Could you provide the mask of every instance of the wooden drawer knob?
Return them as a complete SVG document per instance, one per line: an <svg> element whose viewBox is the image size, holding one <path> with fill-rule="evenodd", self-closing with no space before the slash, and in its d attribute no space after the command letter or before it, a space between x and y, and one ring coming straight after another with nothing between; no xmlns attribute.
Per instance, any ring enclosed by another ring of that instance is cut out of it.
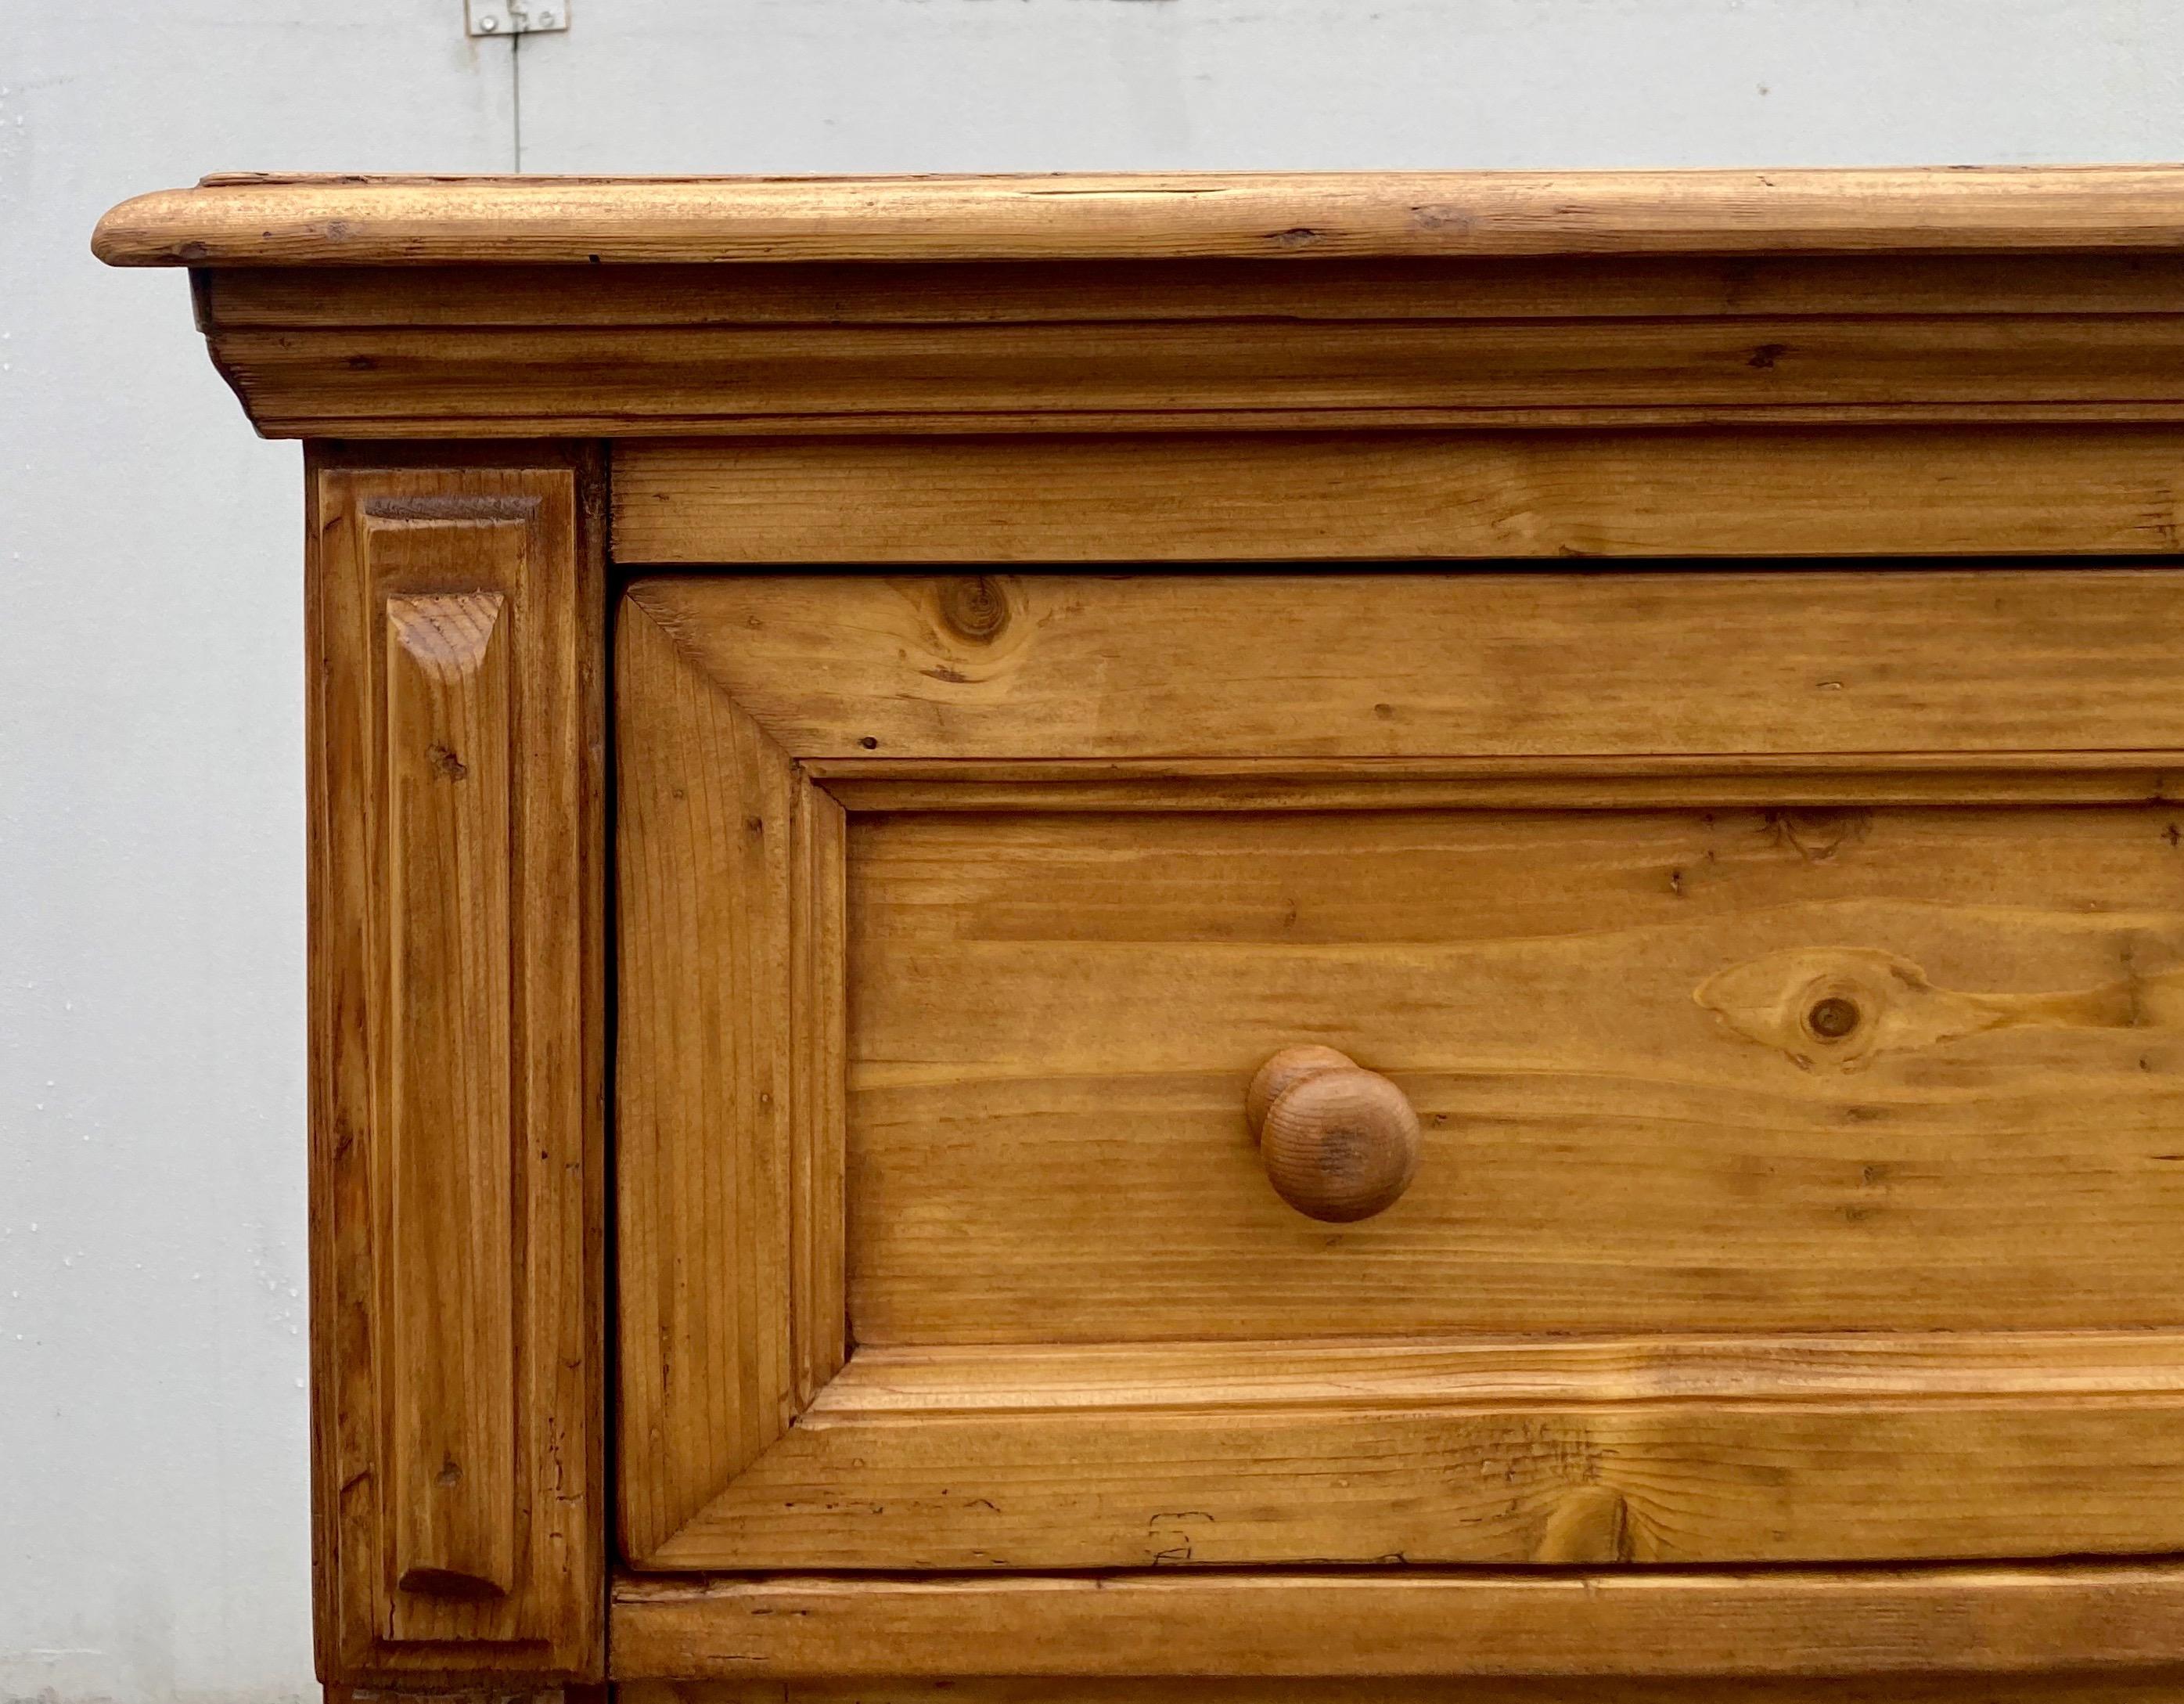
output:
<svg viewBox="0 0 2184 1704"><path fill-rule="evenodd" d="M1350 1223L1384 1210L1403 1194L1415 1175L1421 1151L1420 1125L1407 1097L1389 1079L1360 1067L1345 1054L1324 1046L1302 1045L1281 1049L1256 1073L1247 1093L1246 1113L1272 1186L1286 1204L1316 1221Z"/></svg>

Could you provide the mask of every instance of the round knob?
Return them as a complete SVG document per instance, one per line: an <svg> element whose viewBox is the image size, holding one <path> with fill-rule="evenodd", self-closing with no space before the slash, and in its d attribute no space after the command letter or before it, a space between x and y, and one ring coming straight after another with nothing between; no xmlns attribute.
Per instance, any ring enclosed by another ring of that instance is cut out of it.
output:
<svg viewBox="0 0 2184 1704"><path fill-rule="evenodd" d="M1246 1095L1246 1115L1272 1186L1288 1204L1314 1220L1340 1223L1362 1220L1384 1210L1401 1196L1415 1175L1422 1148L1418 1117L1401 1090L1384 1077L1359 1067L1344 1053L1323 1046L1301 1045L1278 1051L1256 1073Z"/></svg>

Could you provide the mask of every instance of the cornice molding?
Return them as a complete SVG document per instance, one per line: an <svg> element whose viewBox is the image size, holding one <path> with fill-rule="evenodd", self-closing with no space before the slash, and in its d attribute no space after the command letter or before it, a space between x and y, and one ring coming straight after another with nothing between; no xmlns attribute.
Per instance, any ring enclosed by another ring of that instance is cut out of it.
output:
<svg viewBox="0 0 2184 1704"><path fill-rule="evenodd" d="M1892 171L1257 177L678 181L228 179L125 203L102 222L94 248L116 265L191 265L210 353L266 435L398 439L1610 428L1699 426L2184 422L2184 167Z"/></svg>

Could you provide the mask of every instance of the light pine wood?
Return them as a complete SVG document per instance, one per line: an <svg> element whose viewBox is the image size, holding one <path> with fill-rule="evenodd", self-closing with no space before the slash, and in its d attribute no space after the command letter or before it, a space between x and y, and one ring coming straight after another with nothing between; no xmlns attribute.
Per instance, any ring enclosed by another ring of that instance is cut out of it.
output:
<svg viewBox="0 0 2184 1704"><path fill-rule="evenodd" d="M2153 568L2044 570L1992 567L1923 573L1608 573L1546 579L1520 573L1260 574L658 577L637 582L630 594L793 757L994 759L1750 756L2170 748L2184 745L2184 667L2169 635L2184 613L2184 573ZM994 606L988 631L969 632L950 601L978 586Z"/></svg>
<svg viewBox="0 0 2184 1704"><path fill-rule="evenodd" d="M2146 1704L2184 1690L2184 1383L2176 1079L2184 995L2177 576L2178 522L2184 428L2184 168L847 180L218 179L117 208L93 245L116 265L187 265L209 351L258 428L309 449L314 1487L320 1667L335 1704L448 1697L599 1704L607 1680L605 1430L618 1428L620 1561L612 1668L637 1704L1149 1704L1185 1689L1217 1704ZM1337 1225L1283 1206L1252 1135L1254 1069L1299 1045L1362 1061L1290 1086L1262 1145L1289 1196L1319 1210L1302 1096L1369 1085L1409 1188ZM606 463L621 564L707 573L638 579L618 619L615 845L618 1389L604 1388ZM1658 573L1511 573L1512 558L1690 558Z"/></svg>
<svg viewBox="0 0 2184 1704"><path fill-rule="evenodd" d="M790 1319L794 1344L796 1406L807 1406L841 1368L848 1354L844 1238L845 1035L846 816L836 800L807 782L796 792L794 819L798 855L791 1033L794 1039L792 1112L798 1122L790 1152L794 1182Z"/></svg>
<svg viewBox="0 0 2184 1704"><path fill-rule="evenodd" d="M2153 1061L2174 1023L2166 941L2182 930L2164 776L2109 730L2158 737L2172 686L2165 658L2119 704L2120 669L2054 692L2050 721L1995 727L1992 683L2009 679L2008 715L2040 714L2042 655L2130 655L2120 631L2074 640L2078 611L2170 596L2164 572L1981 570L1914 576L1806 575L1797 623L1735 614L1781 576L1004 578L650 580L629 597L673 690L625 669L627 728L702 751L686 701L730 707L849 797L860 780L911 791L847 824L849 1364L785 1431L734 1472L689 1474L677 1526L635 1556L649 1568L1029 1569L1291 1563L1802 1563L2169 1551L2176 1395L2159 1367L2081 1379L2067 1338L1994 1338L1998 1326L2171 1327L2173 1099ZM1286 1213L1260 1182L1245 1120L1251 1072L1297 1035L1321 1035L1388 1070L1428 1116L1419 1187L1380 1218L1330 1235ZM1684 1373L1563 1387L1386 1385L1344 1358L1338 1334L1691 1329L1735 1332L1947 1327L1970 1333L1886 1365L1871 1337L1847 1338L1873 1384L1825 1390L1769 1338L1736 1341L1744 1385ZM1279 832L1231 799L1185 812L1193 788L1269 768L1278 720L1306 748L1355 662L1392 709L1395 655L1464 665L1487 633L1501 676L1451 696L1489 708L1509 735L1426 734L1405 757L1297 757ZM1798 731L1750 707L1785 679L1808 681L1830 742L1751 764L1819 798L1849 780L1899 806L1736 808L1741 769L1709 744ZM1503 788L1491 810L1357 811L1312 793L1384 761L1412 782ZM954 809L952 788L1167 787L1162 811ZM891 737L933 673L1034 686L919 735ZM1041 674L1075 636L1125 610L1130 624L1084 645L1106 673L1049 696ZM1145 757L1128 730L1156 715L1235 758ZM1258 1401L1219 1362L1292 1344L1279 1400ZM679 936L671 950L706 968L750 950L750 931ZM1293 699L1223 658L1312 658ZM886 1394L918 1355L940 1355L911 1407ZM1704 623L1708 650L1680 655L1665 612ZM1039 1341L1110 1359L1042 1367ZM1607 812L1624 766L1650 791Z"/></svg>
<svg viewBox="0 0 2184 1704"><path fill-rule="evenodd" d="M1050 432L1056 429L1173 431L1602 425L1760 420L1904 424L1925 417L1963 421L2175 421L2184 417L2184 314L1990 315L1884 313L1885 291L1858 314L1775 316L1386 320L1178 319L727 325L382 326L356 329L215 326L209 333L214 359L271 433L444 435L458 410L466 432L599 431L626 438L694 433ZM947 284L933 279L915 288L913 300Z"/></svg>
<svg viewBox="0 0 2184 1704"><path fill-rule="evenodd" d="M2184 310L2184 254L2148 253L1691 256L1329 260L1305 267L1267 267L1250 260L1106 261L1062 266L972 260L937 263L776 262L758 265L222 267L196 275L204 326L215 331L460 327L474 332L538 327L933 326L1252 321L1273 317L1341 322L1692 318L1736 321L1894 316L2170 316Z"/></svg>
<svg viewBox="0 0 2184 1704"><path fill-rule="evenodd" d="M792 1221L791 887L795 846L791 824L798 782L788 762L741 711L681 668L666 636L639 608L622 606L616 669L624 705L644 704L656 713L621 718L619 732L620 1042L617 1080L621 1333L629 1364L656 1371L624 1382L619 1421L625 1472L620 1507L624 1546L639 1556L688 1515L694 1496L681 1482L694 1474L698 1496L744 1467L778 1436L794 1411L796 1378L788 1324ZM712 969L705 945L733 942ZM656 1241L677 1249L675 1259L652 1258ZM659 714L663 694L682 701Z"/></svg>
<svg viewBox="0 0 2184 1704"><path fill-rule="evenodd" d="M1284 1201L1307 1217L1323 1222L1347 1223L1373 1216L1399 1198L1416 1173L1421 1143L1417 1115L1401 1089L1333 1049L1306 1044L1278 1050L1256 1073L1245 1093L1246 1121L1259 1145L1270 1184Z"/></svg>
<svg viewBox="0 0 2184 1704"><path fill-rule="evenodd" d="M376 1687L360 1687L332 1682L321 1688L326 1704L608 1704L612 1690L602 1683L579 1683L551 1687L478 1688L467 1690L418 1690Z"/></svg>
<svg viewBox="0 0 2184 1704"><path fill-rule="evenodd" d="M617 449L614 547L621 561L653 564L1295 561L1583 556L1861 556L2173 552L2184 436L2155 428L1792 432L1751 426L1735 431L1339 435L1052 437L899 443L627 444Z"/></svg>
<svg viewBox="0 0 2184 1704"><path fill-rule="evenodd" d="M1304 1043L1284 1048L1270 1055L1253 1075L1246 1089L1244 1109L1245 1121L1256 1139L1262 1137L1267 1115L1276 1101L1289 1089L1306 1077L1332 1070L1355 1069L1355 1060L1334 1049L1317 1044Z"/></svg>
<svg viewBox="0 0 2184 1704"><path fill-rule="evenodd" d="M601 573L596 510L582 500L586 458L455 459L441 467L349 461L329 454L312 463L309 707L312 729L314 1471L321 1673L343 1683L459 1684L465 1674L555 1679L596 1676L603 1659L601 1107Z"/></svg>
<svg viewBox="0 0 2184 1704"><path fill-rule="evenodd" d="M2184 1640L2184 1569L2152 1564L1814 1573L1307 1573L906 1580L799 1578L619 1582L612 1611L614 1664L617 1675L753 1681L824 1677L893 1683L932 1677L1552 1677L1596 1680L1839 1676L2011 1675L2170 1667ZM1729 1694L1664 1690L1665 1697L1724 1704Z"/></svg>
<svg viewBox="0 0 2184 1704"><path fill-rule="evenodd" d="M1736 810L1709 799L1687 810L960 814L926 812L851 819L850 1316L866 1345L1472 1330L1855 1329L2184 1324L2173 1272L2184 1248L2184 1167L2177 1165L2178 952L2184 941L2184 881L2168 806ZM1405 1089L1424 1124L1424 1162L1407 1195L1379 1218L1335 1234L1291 1216L1268 1192L1239 1105L1262 1060L1302 1035L1364 1059ZM1845 1043L1823 1049L1780 1021L1848 991L1872 1018Z"/></svg>
<svg viewBox="0 0 2184 1704"><path fill-rule="evenodd" d="M639 604L624 601L617 633L619 1024L617 1087L620 1325L625 1368L619 1407L621 1545L632 1558L646 1559L717 1489L772 1446L844 1355L841 1218L841 810L811 787L759 724L685 661L671 636Z"/></svg>
<svg viewBox="0 0 2184 1704"><path fill-rule="evenodd" d="M1468 1410L1515 1400L1570 1408L1614 1403L1847 1404L1863 1398L2103 1400L2130 1395L2184 1396L2184 1337L2169 1330L2084 1330L1600 1336L1480 1334L996 1345L864 1347L810 1411L812 1425L932 1413L994 1414L1196 1407L1275 1412L1309 1408Z"/></svg>
<svg viewBox="0 0 2184 1704"><path fill-rule="evenodd" d="M2175 1333L2063 1338L1569 1342L1184 1344L1077 1350L861 1350L797 1426L649 1560L655 1567L962 1570L1321 1565L1797 1563L2170 1552L2184 1547L2184 1353Z"/></svg>
<svg viewBox="0 0 2184 1704"><path fill-rule="evenodd" d="M92 239L95 253L112 265L256 265L951 259L1092 260L1120 257L1851 253L2135 249L2171 251L2184 243L2184 172L2150 166L1555 173L1072 175L978 177L582 179L228 176L136 198L108 213Z"/></svg>
<svg viewBox="0 0 2184 1704"><path fill-rule="evenodd" d="M1830 1675L1792 1679L1596 1677L1546 1680L1503 1678L1240 1679L1201 1676L1156 1678L963 1678L861 1680L643 1680L622 1682L616 1690L623 1704L2173 1704L2184 1672L2159 1668L2058 1676Z"/></svg>
<svg viewBox="0 0 2184 1704"><path fill-rule="evenodd" d="M513 718L506 595L496 590L442 596L391 595L385 601L390 1011L387 1288L394 1313L387 1345L393 1421L386 1491L393 1519L395 1632L433 1636L433 1617L417 1615L416 1598L503 1599L515 1588L515 1321L519 1308L512 1231L515 1172L511 979L516 959L510 894Z"/></svg>
<svg viewBox="0 0 2184 1704"><path fill-rule="evenodd" d="M2008 437L2043 426L2184 422L2184 312L2171 222L2184 215L2184 170L2105 170L1290 177L657 181L231 179L137 199L108 215L93 245L114 263L191 265L212 356L265 434L422 439L705 434L717 439L870 436L867 455L894 457L916 435L1445 432L1454 428L1982 425ZM1791 506L1839 510L1845 538L1874 537L1926 506L1924 484L1872 514L1818 479ZM1221 505L1233 526L1270 499ZM1814 535L1791 549L1855 549ZM2069 474L2045 474L2049 510ZM757 534L786 533L793 506ZM844 545L844 559L894 554Z"/></svg>
<svg viewBox="0 0 2184 1704"><path fill-rule="evenodd" d="M1607 765L1591 757L1053 760L805 759L802 768L855 815L903 813L1322 811L1450 808L1590 809L1659 807L1841 809L1892 804L2070 804L2176 802L2184 775L2184 754L2150 751L2018 752L2002 761L1942 752L1856 755L1802 754L1761 759L1739 756L1622 757Z"/></svg>

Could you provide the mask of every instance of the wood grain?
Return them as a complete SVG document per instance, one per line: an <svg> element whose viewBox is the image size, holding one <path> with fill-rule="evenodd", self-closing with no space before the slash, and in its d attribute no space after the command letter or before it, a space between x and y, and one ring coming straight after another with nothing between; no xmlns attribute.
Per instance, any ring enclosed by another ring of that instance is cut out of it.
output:
<svg viewBox="0 0 2184 1704"><path fill-rule="evenodd" d="M695 671L643 606L625 601L617 625L619 986L616 1089L620 1250L621 1541L630 1557L644 1560L720 1487L773 1444L844 1355L841 1241L841 811L810 787L754 720Z"/></svg>
<svg viewBox="0 0 2184 1704"><path fill-rule="evenodd" d="M478 1675L555 1680L595 1677L604 1660L602 1466L603 921L600 905L603 568L589 459L554 454L387 466L324 450L311 463L310 646L314 1470L320 1672L336 1684L457 1684Z"/></svg>
<svg viewBox="0 0 2184 1704"><path fill-rule="evenodd" d="M1878 1678L1836 1675L1786 1679L1598 1677L1554 1679L1464 1677L1379 1677L1351 1680L1195 1676L1178 1678L977 1678L760 1680L625 1680L616 1688L622 1704L2173 1704L2184 1671L2159 1668L2108 1673L1969 1677L1888 1674Z"/></svg>
<svg viewBox="0 0 2184 1704"><path fill-rule="evenodd" d="M797 872L794 975L790 1031L794 1069L792 1114L799 1121L792 1156L794 1184L792 1234L795 1267L790 1299L799 1409L811 1402L841 1368L848 1354L844 1246L846 1087L846 815L838 802L805 780L796 792Z"/></svg>
<svg viewBox="0 0 2184 1704"><path fill-rule="evenodd" d="M642 610L625 603L617 629L620 953L617 1109L621 1253L620 1320L626 1365L644 1373L623 1379L619 1417L625 1472L620 1507L624 1547L643 1556L704 1497L777 1438L794 1411L794 1374L788 1330L791 1220L790 893L795 779L787 761L747 717L683 668L666 636Z"/></svg>
<svg viewBox="0 0 2184 1704"><path fill-rule="evenodd" d="M432 1616L415 1621L415 1597L505 1598L516 1586L515 1176L512 974L517 958L510 898L513 712L506 596L493 591L433 596L393 595L387 599L386 657L390 1012L386 1294L394 1327L386 1339L391 1424L386 1483L396 1635L433 1636Z"/></svg>
<svg viewBox="0 0 2184 1704"><path fill-rule="evenodd" d="M113 265L341 265L986 259L1092 260L1129 256L1310 258L1368 255L1467 255L2174 249L2184 244L2184 173L2159 166L1563 173L1067 175L1007 177L578 179L231 176L135 198L105 215L92 244Z"/></svg>
<svg viewBox="0 0 2184 1704"><path fill-rule="evenodd" d="M398 1689L330 1683L321 1688L326 1704L607 1704L610 1690L602 1683L581 1683L547 1687L477 1687L463 1690Z"/></svg>
<svg viewBox="0 0 2184 1704"><path fill-rule="evenodd" d="M1945 406L1952 417L2184 419L2184 314L1921 315L1868 312L1848 316L1308 321L1280 319L640 327L554 324L491 333L473 327L390 326L297 332L292 327L214 328L213 357L270 430L290 435L376 430L493 432L509 423L637 435L794 429L978 432L1038 419L1047 431L1130 420L1146 430L1232 427L1264 416L1285 427L1464 426L1737 418L1757 409L1774 418L1892 421L1905 404Z"/></svg>
<svg viewBox="0 0 2184 1704"><path fill-rule="evenodd" d="M1730 1341L1281 1343L1052 1349L861 1351L798 1425L649 1559L659 1567L950 1570L1292 1565L1844 1563L1924 1558L2163 1554L2184 1548L2184 1340L2171 1333Z"/></svg>
<svg viewBox="0 0 2184 1704"><path fill-rule="evenodd" d="M1269 1183L1284 1201L1314 1221L1346 1224L1373 1216L1399 1199L1415 1174L1421 1143L1418 1119L1405 1096L1384 1077L1358 1069L1334 1050L1307 1045L1279 1050L1255 1074L1245 1097L1246 1121L1257 1140Z"/></svg>
<svg viewBox="0 0 2184 1704"><path fill-rule="evenodd" d="M1978 758L1954 753L1804 754L1763 759L1736 755L1625 757L1606 765L1596 757L1043 760L805 759L803 769L852 813L936 813L1296 811L1431 809L1609 809L1667 806L1747 810L1859 807L1897 804L2018 804L2173 803L2184 793L2184 752L2021 752Z"/></svg>
<svg viewBox="0 0 2184 1704"><path fill-rule="evenodd" d="M1143 1704L1184 1683L1228 1704L1486 1700L1801 1704L1814 1696L2150 1702L2184 1688L2184 1552L2176 1080L2184 986L2173 572L2068 572L1008 578L1006 564L2175 555L2184 401L2184 170L804 181L220 180L116 210L96 243L114 262L187 265L214 360L266 433L425 444L311 448L314 1492L320 1668L337 1698L593 1695L604 1676L604 451L495 439L621 439L617 537L629 564L947 564L945 578L643 584L621 628L620 1405L624 1539L639 1565L978 1570L985 1578L626 1581L613 1631L640 1704L844 1704L948 1690L976 1704ZM1279 1217L1234 1109L1272 1046L1318 1038L1385 1072L1426 1115L1419 1184L1372 1223L1332 1233Z"/></svg>
<svg viewBox="0 0 2184 1704"><path fill-rule="evenodd" d="M1473 1410L1521 1401L1572 1409L1624 1402L1841 1405L1870 1398L2075 1400L2184 1394L2184 1337L2172 1331L1992 1331L1617 1336L1470 1335L862 1348L808 1411L811 1426L943 1414L1118 1413L1189 1407L1226 1411Z"/></svg>
<svg viewBox="0 0 2184 1704"><path fill-rule="evenodd" d="M2184 438L2164 427L1793 429L1747 424L1735 430L1190 434L1084 437L1064 434L886 442L838 439L622 444L616 450L615 554L627 564L1323 561L1582 556L1856 556L2170 553L2176 550L2178 474Z"/></svg>
<svg viewBox="0 0 2184 1704"><path fill-rule="evenodd" d="M2184 1573L2171 1564L1830 1572L1348 1575L1332 1573L907 1580L736 1579L618 1582L611 1615L616 1673L634 1678L877 1680L890 1685L930 1677L1418 1677L1680 1678L2027 1674L2043 1670L2170 1669L2184 1642ZM2008 1695L1973 1690L1982 1704Z"/></svg>
<svg viewBox="0 0 2184 1704"><path fill-rule="evenodd" d="M1736 321L1774 316L2172 315L2184 310L2184 254L2014 254L1322 260L1308 267L1268 267L1250 260L1132 260L1054 265L971 260L935 263L772 263L762 265L220 268L196 276L205 329L223 331L460 327L476 332L541 327L877 326L1329 320L1345 322L1699 318Z"/></svg>
<svg viewBox="0 0 2184 1704"><path fill-rule="evenodd" d="M1293 433L1959 423L2000 429L2184 422L2184 296L2175 247L2141 218L2184 208L2184 170L2047 171L835 181L228 180L130 203L103 223L96 246L117 263L189 263L212 355L262 433L306 437L716 436Z"/></svg>
<svg viewBox="0 0 2184 1704"><path fill-rule="evenodd" d="M1079 1341L1468 1330L1857 1329L2184 1324L2173 1271L2184 1247L2184 1168L2175 1163L2184 884L2169 807L1738 811L1670 810L875 816L851 820L850 1310L860 1344ZM1376 1220L1337 1233L1294 1218L1268 1193L1239 1108L1260 1062L1299 1036L1332 1044L1402 1087L1424 1121L1424 1161L1407 1196ZM1850 1044L1828 1047L1769 1030L1763 1014L1817 984L1858 993L1868 1018ZM1922 987L1858 955L1876 950L1920 968ZM2040 995L2081 1001L2046 1009L2007 1003Z"/></svg>
<svg viewBox="0 0 2184 1704"><path fill-rule="evenodd" d="M2172 748L2184 744L2184 668L2167 635L2184 610L2184 576L2164 569L1984 567L1913 573L1613 572L1546 578L1520 573L1025 575L957 577L731 575L644 578L629 593L791 757L816 757L1079 759L1755 755ZM992 606L989 630L971 631L954 603L974 591Z"/></svg>
<svg viewBox="0 0 2184 1704"><path fill-rule="evenodd" d="M1387 1563L1807 1563L2168 1551L2176 1395L2165 1369L2086 1371L2070 1338L1992 1336L2008 1328L2173 1329L2176 1212L2165 1039L2184 1021L2184 898L2159 748L2169 736L2163 570L1885 574L754 578L638 581L628 605L687 701L708 693L835 787L899 790L846 824L849 1367L636 1560L649 1568L965 1569ZM1255 1067L1298 1036L1323 1039L1392 1078L1425 1115L1428 1160L1410 1197L1371 1223L1334 1233L1287 1215L1262 1182L1240 1110ZM1482 1332L1918 1330L1964 1332L1903 1362L1857 1338L1857 1389L1761 1338L1742 1376L1610 1372L1543 1391L1551 1335L1507 1387L1382 1382L1334 1338ZM1359 810L1312 790L1364 787L1381 763L1398 785L1486 786L1482 808ZM1288 764L1283 812L1185 807L1192 791ZM636 673L624 713L696 754L688 712ZM1010 809L1007 789L1090 781L1112 791L1095 810ZM1736 806L1768 778L1821 798L1848 783L1897 806ZM652 929L644 948L710 965L732 937ZM917 1403L893 1400L889 1356L931 1357ZM695 829L657 839L665 867L713 857ZM1268 1401L1222 1355L1284 1369ZM972 688L961 711L934 712L925 683ZM950 790L993 775L985 808L953 809ZM1815 710L1774 710L1783 680L1803 681ZM1346 740L1346 720L1428 730Z"/></svg>
<svg viewBox="0 0 2184 1704"><path fill-rule="evenodd" d="M2176 257L2098 240L2115 174L2060 171L2007 180L2026 205L2085 214L2085 231L1963 249L1932 240L1971 188L1992 199L1997 181L1954 174L1786 174L1746 182L1764 201L1903 208L1931 197L1933 215L1847 240L1752 250L1733 230L1720 247L1647 231L1679 199L1731 210L1742 195L1732 178L1657 174L1642 204L1635 180L1445 179L1491 202L1553 193L1555 211L1533 208L1515 249L1464 213L1462 240L1384 243L1369 232L1292 223L1276 228L1274 253L1311 252L1312 266L1272 266L1203 237L1199 215L1254 196L1333 194L1372 223L1418 186L1402 179L1228 181L1181 193L1127 181L628 183L319 182L216 185L145 203L153 218L230 215L237 197L265 204L237 238L174 235L164 253L194 262L210 349L263 433L294 436L1196 431L1636 426L1741 422L2174 422L2182 416ZM1032 215L1041 243L1019 249L902 239L927 218L1014 206ZM1579 213L1572 184L1602 188L1605 235L1536 242ZM100 237L113 258L150 259L159 241L125 208ZM645 220L702 218L704 249L653 248ZM810 232L738 243L739 222L816 218ZM1121 214L1122 244L1067 231L1100 205ZM540 220L594 219L576 249L555 249ZM283 231L281 222L305 204L320 212Z"/></svg>

